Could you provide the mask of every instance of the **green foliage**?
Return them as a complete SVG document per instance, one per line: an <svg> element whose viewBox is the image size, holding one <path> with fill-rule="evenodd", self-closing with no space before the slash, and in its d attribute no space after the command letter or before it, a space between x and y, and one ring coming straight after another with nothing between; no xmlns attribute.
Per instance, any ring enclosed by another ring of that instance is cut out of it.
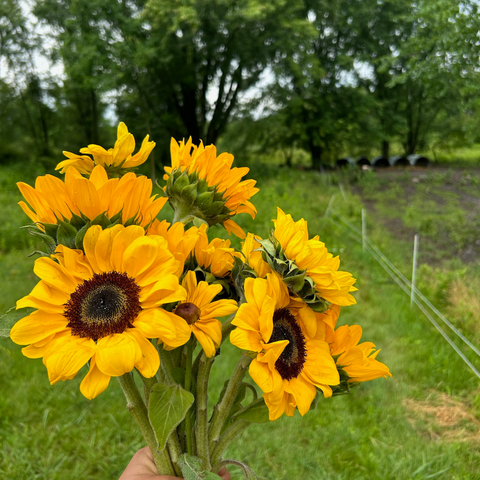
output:
<svg viewBox="0 0 480 480"><path fill-rule="evenodd" d="M151 388L149 404L149 420L154 430L158 445L158 450L163 450L169 437L173 431L185 417L195 399L192 393L185 390L179 385L166 385L158 383Z"/></svg>

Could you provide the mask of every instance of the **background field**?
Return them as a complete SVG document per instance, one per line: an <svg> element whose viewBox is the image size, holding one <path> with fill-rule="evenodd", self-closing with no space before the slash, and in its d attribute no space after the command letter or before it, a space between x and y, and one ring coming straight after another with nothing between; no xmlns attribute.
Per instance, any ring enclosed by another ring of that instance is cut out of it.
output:
<svg viewBox="0 0 480 480"><path fill-rule="evenodd" d="M259 213L255 221L242 219L243 227L265 236L277 205L297 218L306 217L312 234L317 232L333 253L341 255L342 267L358 279L357 305L342 309L340 324L362 324L365 338L382 348L379 359L389 365L394 377L362 385L346 396L320 401L317 408L304 417L284 418L267 425L252 426L226 456L247 461L257 473L271 479L476 479L480 470L480 397L477 379L416 308L410 309L409 299L347 233L323 216L332 194L336 194L334 207L359 227L361 207L367 206L370 236L406 275L410 276L413 232L420 232L420 287L470 338L478 340L478 295L479 273L476 238L480 238L475 205L480 199L478 188L480 173L438 170L360 174L350 173L321 175L314 172L279 168L259 161L252 166L251 176L257 179L261 191L254 200ZM76 379L50 387L42 361L26 359L9 339L0 339L0 479L117 479L134 452L144 444L126 408L122 392L113 378L109 389L93 401L86 400L78 389L83 372ZM2 167L0 238L0 312L5 311L32 288L36 280L32 270L33 259L26 256L36 247L26 232L17 228L27 221L14 203L20 199L14 181L33 182L36 172L13 167ZM231 372L240 351L227 345L212 370L211 399L216 399L223 381ZM339 181L346 193L345 200L338 189Z"/></svg>

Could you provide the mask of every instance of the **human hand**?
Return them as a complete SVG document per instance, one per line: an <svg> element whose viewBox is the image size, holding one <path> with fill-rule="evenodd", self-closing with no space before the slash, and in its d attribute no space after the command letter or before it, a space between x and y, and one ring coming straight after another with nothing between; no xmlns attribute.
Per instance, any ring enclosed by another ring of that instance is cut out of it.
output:
<svg viewBox="0 0 480 480"><path fill-rule="evenodd" d="M156 466L154 462L152 452L148 446L137 451L121 476L119 480L183 480L178 477L174 477L169 475L159 475ZM231 480L230 474L226 468L224 467L217 473L222 480Z"/></svg>

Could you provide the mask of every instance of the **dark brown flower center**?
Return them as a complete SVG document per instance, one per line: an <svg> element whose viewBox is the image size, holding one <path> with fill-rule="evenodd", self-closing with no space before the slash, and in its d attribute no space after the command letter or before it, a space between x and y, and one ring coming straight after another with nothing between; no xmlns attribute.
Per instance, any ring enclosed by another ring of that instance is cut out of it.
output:
<svg viewBox="0 0 480 480"><path fill-rule="evenodd" d="M174 313L179 316L186 320L186 322L190 325L194 324L200 317L201 313L200 309L194 304L189 302L185 302L178 305Z"/></svg>
<svg viewBox="0 0 480 480"><path fill-rule="evenodd" d="M70 322L66 325L71 328L72 335L96 340L115 333L121 333L132 326L134 320L141 310L139 298L140 288L127 274L114 271L100 274L94 274L92 278L77 286L76 290L71 295L69 300L65 305L64 315Z"/></svg>
<svg viewBox="0 0 480 480"><path fill-rule="evenodd" d="M289 380L297 377L302 372L304 364L306 360L306 345L305 338L295 318L287 308L282 308L274 312L273 321L273 331L269 343L285 340L290 341L274 365L284 380Z"/></svg>

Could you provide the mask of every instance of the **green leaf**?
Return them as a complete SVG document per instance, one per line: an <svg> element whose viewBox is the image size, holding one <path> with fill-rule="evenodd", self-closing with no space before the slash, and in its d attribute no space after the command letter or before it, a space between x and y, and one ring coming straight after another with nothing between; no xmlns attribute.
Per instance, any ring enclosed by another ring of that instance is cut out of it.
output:
<svg viewBox="0 0 480 480"><path fill-rule="evenodd" d="M265 423L269 422L269 412L267 407L264 401L258 401L251 404L252 406L241 412L237 414L232 416L232 420L234 417L236 420L241 419L246 420L253 423Z"/></svg>
<svg viewBox="0 0 480 480"><path fill-rule="evenodd" d="M75 244L77 249L83 250L83 241L86 233L88 229L91 225L89 221L88 223L77 232L75 239Z"/></svg>
<svg viewBox="0 0 480 480"><path fill-rule="evenodd" d="M180 467L184 480L218 480L219 476L211 472L207 472L202 470L202 462L200 458L190 455L186 454L182 454L178 459L177 464Z"/></svg>
<svg viewBox="0 0 480 480"><path fill-rule="evenodd" d="M59 226L57 232L57 243L65 246L69 248L76 249L75 238L77 234L77 230L71 224L58 220Z"/></svg>
<svg viewBox="0 0 480 480"><path fill-rule="evenodd" d="M47 253L52 255L55 251L57 245L54 239L47 235L36 230L29 229L28 232L32 235L39 238L43 241L47 248Z"/></svg>
<svg viewBox="0 0 480 480"><path fill-rule="evenodd" d="M17 310L15 306L10 308L7 312L0 317L0 337L10 337L10 331L14 324L21 319L33 313L36 309L28 307Z"/></svg>
<svg viewBox="0 0 480 480"><path fill-rule="evenodd" d="M158 445L159 451L164 449L168 438L172 432L185 417L194 400L193 394L185 390L179 385L167 385L159 383L153 386L151 391L148 410L150 422L154 430Z"/></svg>

